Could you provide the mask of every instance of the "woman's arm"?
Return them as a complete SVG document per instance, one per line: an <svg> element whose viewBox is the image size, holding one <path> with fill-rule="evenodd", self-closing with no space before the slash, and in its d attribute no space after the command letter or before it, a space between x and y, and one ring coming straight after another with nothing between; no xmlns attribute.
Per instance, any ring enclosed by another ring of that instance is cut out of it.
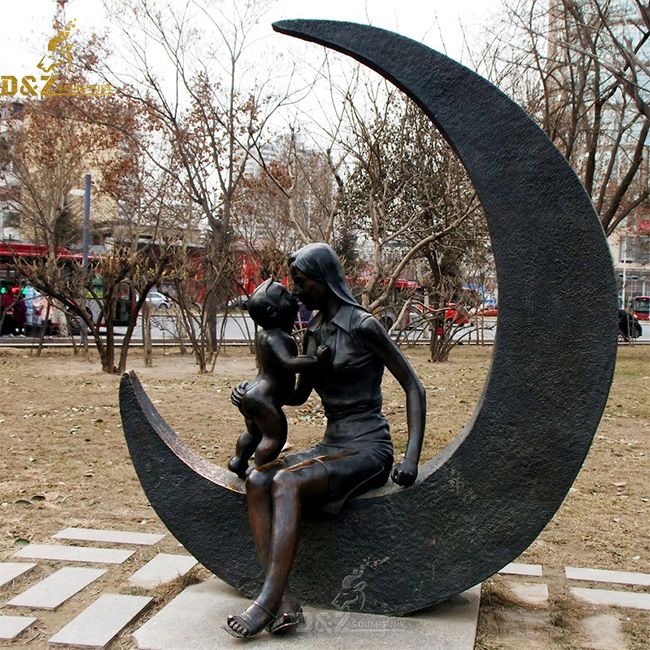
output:
<svg viewBox="0 0 650 650"><path fill-rule="evenodd" d="M402 486L410 486L417 477L417 467L419 460L423 441L426 417L426 396L425 389L408 361L378 321L373 318L366 318L355 331L359 340L377 355L400 384L406 393L406 408L408 432L408 440L406 452L403 460L393 469L392 476L393 481Z"/></svg>

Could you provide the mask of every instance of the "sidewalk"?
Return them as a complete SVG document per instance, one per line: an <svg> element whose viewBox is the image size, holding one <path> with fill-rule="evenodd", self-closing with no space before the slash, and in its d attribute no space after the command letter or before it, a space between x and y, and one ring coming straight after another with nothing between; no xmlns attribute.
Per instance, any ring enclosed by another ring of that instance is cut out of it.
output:
<svg viewBox="0 0 650 650"><path fill-rule="evenodd" d="M249 600L199 566L171 536L161 533L67 528L40 542L24 546L0 562L0 639L16 648L43 648L63 645L84 648L135 648L151 650L196 650L243 646L221 628L228 614L242 610ZM627 650L633 647L623 628L634 611L650 612L650 574L571 567L550 568L513 562L483 586L482 615L500 622L497 630L485 625L476 640L481 590L479 585L447 602L407 617L374 616L358 611L319 610L305 607L305 623L290 638L293 649L343 648L378 650L400 647L469 650L476 648L557 648L558 602L565 616L574 620L571 647L598 650ZM275 648L280 640L264 632L255 640L255 648Z"/></svg>

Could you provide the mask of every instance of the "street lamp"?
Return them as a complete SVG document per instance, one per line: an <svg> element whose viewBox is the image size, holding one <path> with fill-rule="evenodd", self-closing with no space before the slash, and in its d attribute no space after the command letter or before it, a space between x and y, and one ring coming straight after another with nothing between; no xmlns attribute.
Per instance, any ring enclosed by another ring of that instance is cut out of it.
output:
<svg viewBox="0 0 650 650"><path fill-rule="evenodd" d="M85 183L84 189L73 189L68 192L72 195L84 197L83 228L82 231L82 282L84 286L88 275L90 239L90 207L91 185L91 174L86 174L84 179ZM82 320L81 325L81 336L84 349L87 349L88 341L88 337L87 324Z"/></svg>
<svg viewBox="0 0 650 650"><path fill-rule="evenodd" d="M85 187L83 190L79 189L72 189L69 193L76 196L83 196L84 200L82 248L82 276L85 281L87 275L89 255L90 233L90 207L91 185L91 174L85 174Z"/></svg>

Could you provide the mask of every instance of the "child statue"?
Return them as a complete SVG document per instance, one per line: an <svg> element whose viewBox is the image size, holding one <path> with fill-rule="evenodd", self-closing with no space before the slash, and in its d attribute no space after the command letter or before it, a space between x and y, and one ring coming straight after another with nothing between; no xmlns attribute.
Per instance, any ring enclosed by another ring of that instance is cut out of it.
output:
<svg viewBox="0 0 650 650"><path fill-rule="evenodd" d="M244 480L249 470L248 460L254 455L255 465L259 467L276 459L287 440L287 421L281 407L287 403L294 390L296 373L308 371L327 358L328 346L320 346L316 351L316 356L298 355L297 345L291 334L298 310L298 302L285 287L269 278L254 291L248 303L248 311L251 318L262 329L257 333L255 342L258 370L258 374L252 382L248 383L241 399L233 401L245 418L247 430L240 435L236 447L236 455L228 462L228 468Z"/></svg>

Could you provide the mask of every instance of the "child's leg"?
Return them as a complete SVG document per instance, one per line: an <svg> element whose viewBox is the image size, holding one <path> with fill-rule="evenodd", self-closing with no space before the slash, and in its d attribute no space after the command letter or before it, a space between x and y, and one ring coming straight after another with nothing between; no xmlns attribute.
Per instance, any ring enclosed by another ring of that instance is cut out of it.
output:
<svg viewBox="0 0 650 650"><path fill-rule="evenodd" d="M258 427L253 419L245 416L245 420L247 431L241 434L237 442L236 449L236 454L242 461L247 463L254 453L262 438L262 435Z"/></svg>
<svg viewBox="0 0 650 650"><path fill-rule="evenodd" d="M257 445L255 453L255 463L257 467L273 461L277 458L286 442L287 436L287 420L281 408L273 408L268 411L264 420L259 427L262 433L262 439Z"/></svg>
<svg viewBox="0 0 650 650"><path fill-rule="evenodd" d="M262 438L260 431L252 418L245 417L247 430L239 436L236 446L236 455L228 462L228 468L242 478L246 479L246 472L248 468L248 461L255 451Z"/></svg>

